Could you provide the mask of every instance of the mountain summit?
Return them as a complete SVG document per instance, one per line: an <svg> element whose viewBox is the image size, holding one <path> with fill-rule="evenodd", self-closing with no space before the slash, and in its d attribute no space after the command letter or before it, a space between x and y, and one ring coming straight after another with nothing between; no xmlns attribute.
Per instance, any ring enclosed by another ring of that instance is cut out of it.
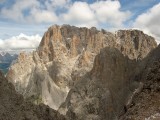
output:
<svg viewBox="0 0 160 120"><path fill-rule="evenodd" d="M109 120L116 119L124 113L126 108L129 106L128 101L133 94L135 90L141 88L140 76L147 62L144 60L153 49L157 47L157 45L153 37L149 36L138 30L120 30L114 33L108 32L104 30L98 30L94 27L89 29L84 27L80 28L68 25L61 25L63 26L53 25L45 33L37 50L30 54L22 53L18 56L17 62L10 67L7 77L10 82L14 84L16 91L23 95L28 100L38 104L43 103L60 112L66 115L71 119L88 119L105 120L107 117Z"/></svg>

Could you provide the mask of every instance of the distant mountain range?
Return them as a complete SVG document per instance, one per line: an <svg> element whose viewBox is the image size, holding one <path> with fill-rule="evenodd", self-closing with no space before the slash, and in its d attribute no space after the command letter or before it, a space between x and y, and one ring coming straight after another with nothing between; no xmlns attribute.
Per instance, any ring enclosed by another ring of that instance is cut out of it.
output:
<svg viewBox="0 0 160 120"><path fill-rule="evenodd" d="M17 54L13 54L13 55L7 52L0 52L0 63L10 63L18 57L18 55Z"/></svg>
<svg viewBox="0 0 160 120"><path fill-rule="evenodd" d="M36 49L18 49L16 50L0 50L0 69L3 73L7 73L8 69L13 61L16 60L19 54L20 53L25 51L25 53L29 53L33 51L34 50Z"/></svg>
<svg viewBox="0 0 160 120"><path fill-rule="evenodd" d="M5 73L7 72L9 67L13 60L16 60L18 56L18 54L11 54L7 52L0 52L0 70L2 70L4 74Z"/></svg>

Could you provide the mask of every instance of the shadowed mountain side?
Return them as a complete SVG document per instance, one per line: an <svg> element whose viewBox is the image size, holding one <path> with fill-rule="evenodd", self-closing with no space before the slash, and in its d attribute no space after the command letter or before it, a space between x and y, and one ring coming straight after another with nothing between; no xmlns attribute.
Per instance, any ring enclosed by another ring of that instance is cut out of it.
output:
<svg viewBox="0 0 160 120"><path fill-rule="evenodd" d="M8 83L8 82L1 72L0 73L0 119L3 120L65 120L65 118L54 110L50 109L49 107L42 104L38 105L34 105L29 102L24 101L23 96L16 93L14 86L10 83Z"/></svg>
<svg viewBox="0 0 160 120"><path fill-rule="evenodd" d="M145 119L150 120L159 120L160 118L160 53L160 44L157 48L150 52L150 54L145 58L146 66L142 73L141 77L144 83L144 84L143 88L141 92L135 96L131 104L132 104L125 114L121 117L121 120L141 120Z"/></svg>
<svg viewBox="0 0 160 120"><path fill-rule="evenodd" d="M73 89L71 89L69 93L65 103L62 104L59 110L62 113L67 115L69 119L84 120L114 120L118 119L121 115L125 113L125 111L130 105L129 101L132 97L135 90L141 88L141 84L137 81L135 81L135 78L139 75L143 68L143 67L139 68L139 64L140 62L135 60L131 60L127 57L124 57L124 56L119 50L115 48L110 48L108 47L101 50L100 54L97 55L95 59L93 69L79 80L76 84Z"/></svg>

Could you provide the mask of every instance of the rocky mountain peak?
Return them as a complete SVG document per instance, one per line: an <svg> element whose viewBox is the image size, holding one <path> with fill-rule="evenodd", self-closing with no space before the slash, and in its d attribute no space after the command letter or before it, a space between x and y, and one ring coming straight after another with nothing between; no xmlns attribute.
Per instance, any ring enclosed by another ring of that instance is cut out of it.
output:
<svg viewBox="0 0 160 120"><path fill-rule="evenodd" d="M93 49L93 46L96 47L95 50L98 49L98 45L95 45L95 41L98 42L97 39L98 38L100 39L99 44L100 47L104 47L101 45L103 44L101 39L103 39L104 35L99 31L95 28L93 28L89 29L84 27L82 28L74 27L76 26L65 25L61 26L55 25L51 27L50 27L46 33L44 35L40 44L38 48L39 54L42 58L43 59L47 61L51 61L59 55L56 51L60 52L60 51L71 57L75 57L79 54L85 49L85 50L88 48Z"/></svg>
<svg viewBox="0 0 160 120"><path fill-rule="evenodd" d="M140 59L145 57L151 49L157 46L157 45L153 37L149 36L138 30L119 30L115 32L115 34L108 32L103 29L101 31L96 29L95 27L89 28L91 29L84 27L80 28L73 26L67 25L57 26L59 25L54 25L53 27L52 25L44 35L40 44L38 48L39 54L41 58L47 61L51 61L54 59L59 55L56 51L61 51L71 57L75 57L80 54L84 50L89 51L92 53L96 52L96 53L100 51L100 49L105 47L106 46L112 46L116 47L121 50L123 54L128 56L133 59L136 58Z"/></svg>
<svg viewBox="0 0 160 120"><path fill-rule="evenodd" d="M156 43L154 38L145 34L141 31L140 30L136 30L130 29L132 30L119 30L114 34L116 35L118 44L119 44L121 45L121 49L122 53L128 56L130 57L128 58L135 59L133 58L141 59L145 57L150 51L151 49L156 47L157 45L157 43Z"/></svg>
<svg viewBox="0 0 160 120"><path fill-rule="evenodd" d="M9 71L7 75L8 79L15 85L16 89L19 93L23 94L25 98L33 102L40 103L44 103L48 105L54 109L58 109L60 105L64 102L71 88L73 88L78 81L89 72L92 70L94 64L95 56L99 54L101 50L106 47L110 47L117 48L121 52L123 56L126 56L130 59L142 59L153 49L157 46L155 39L151 37L138 30L122 30L118 31L114 34L110 32L103 30L98 30L94 27L89 29L84 27L80 28L74 26L66 25L59 26L55 25L50 27L44 35L39 46L36 51L30 54L23 54L19 55L17 62L11 66Z"/></svg>

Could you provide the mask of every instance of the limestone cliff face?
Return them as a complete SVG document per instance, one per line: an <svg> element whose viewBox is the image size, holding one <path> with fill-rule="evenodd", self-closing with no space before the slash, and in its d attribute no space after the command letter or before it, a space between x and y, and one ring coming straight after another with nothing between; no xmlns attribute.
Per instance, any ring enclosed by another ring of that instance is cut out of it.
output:
<svg viewBox="0 0 160 120"><path fill-rule="evenodd" d="M55 73L57 68L55 63L52 63L44 64L37 53L37 52L30 53L32 54L21 53L17 61L10 69L8 74L7 75L8 79L13 83L17 91L21 94L27 99L37 104L42 103L46 103L44 104L50 105L51 108L57 109L57 104L58 106L64 101L67 91L67 89L58 87L52 79L49 74L50 68L47 68L47 66L53 67L51 66L55 65L55 68L52 69L54 74L54 71Z"/></svg>
<svg viewBox="0 0 160 120"><path fill-rule="evenodd" d="M114 48L105 48L101 50L100 54L97 55L94 62L93 69L79 80L75 86L71 89L65 102L60 107L59 111L68 117L68 119L85 120L83 119L90 120L117 120L121 118L121 120L134 120L151 119L149 120L159 119L160 111L159 113L160 103L159 101L160 93L159 71L160 67L160 56L159 52L160 50L160 46L152 51L143 59L138 61L136 60L132 60L122 54L118 49Z"/></svg>
<svg viewBox="0 0 160 120"><path fill-rule="evenodd" d="M0 119L3 120L65 120L65 118L57 112L42 104L41 105L37 105L31 104L31 103L24 100L22 95L16 93L14 86L10 83L8 81L2 74L0 71Z"/></svg>
<svg viewBox="0 0 160 120"><path fill-rule="evenodd" d="M86 120L117 120L125 111L125 107L127 106L128 100L132 95L135 89L139 87L139 82L134 81L135 77L140 73L136 71L139 63L135 60L131 60L127 57L124 57L124 56L118 49L114 48L103 48L105 49L101 50L100 54L96 56L93 69L79 80L73 89L70 91L65 103L63 103L59 110L62 113L67 115L69 119Z"/></svg>
<svg viewBox="0 0 160 120"><path fill-rule="evenodd" d="M153 37L149 36L145 34L141 31L135 30L120 30L116 32L117 41L121 46L120 45L120 50L122 53L123 54L127 56L131 59L135 59L133 58L139 59L143 59L151 50L157 46Z"/></svg>
<svg viewBox="0 0 160 120"><path fill-rule="evenodd" d="M99 53L101 49L107 46L117 48L124 56L128 56L130 60L131 59L141 59L145 57L149 52L157 46L153 38L147 35L140 31L136 30L122 30L118 31L114 34L103 30L100 31L95 28L80 28L72 26L66 25L61 26L55 25L50 27L46 33L45 33L39 46L35 52L28 54L24 53L20 54L16 63L11 66L9 71L6 77L15 85L16 89L19 93L23 94L25 98L30 100L36 103L44 103L48 105L54 109L58 109L60 105L64 102L67 96L70 89L83 77L90 71L92 70L95 56ZM109 73L113 74L112 71Z"/></svg>

